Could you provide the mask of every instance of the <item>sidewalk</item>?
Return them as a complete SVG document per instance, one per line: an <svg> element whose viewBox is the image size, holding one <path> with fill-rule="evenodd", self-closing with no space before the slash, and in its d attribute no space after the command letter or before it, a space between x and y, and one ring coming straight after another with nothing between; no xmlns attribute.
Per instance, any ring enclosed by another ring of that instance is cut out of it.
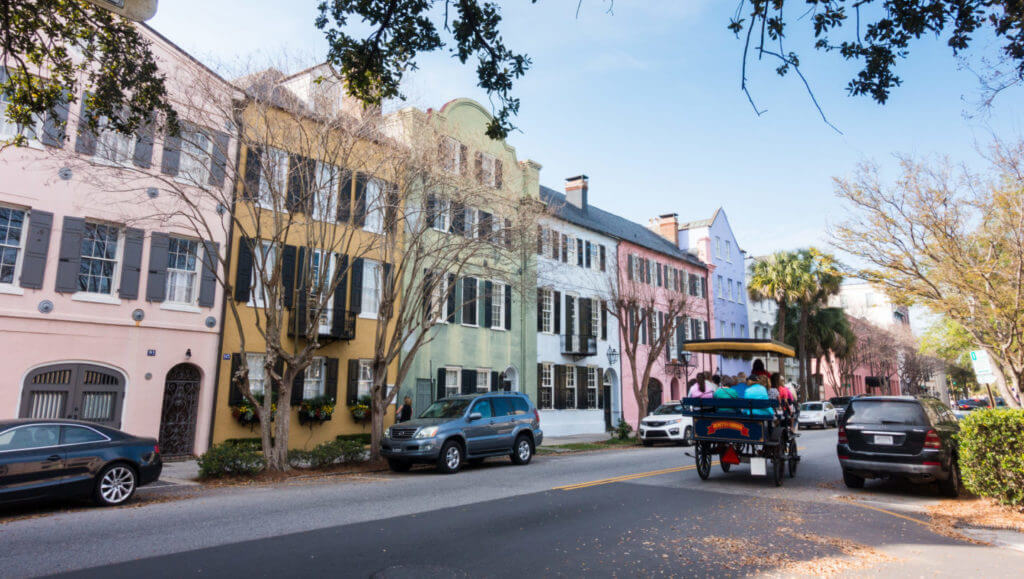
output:
<svg viewBox="0 0 1024 579"><path fill-rule="evenodd" d="M190 460L178 461L164 462L160 478L160 481L173 484L184 485L198 485L199 471L198 465L196 459L188 459Z"/></svg>
<svg viewBox="0 0 1024 579"><path fill-rule="evenodd" d="M560 436L545 436L541 445L543 447L547 447L575 443L593 443L605 441L611 439L611 433L595 433Z"/></svg>

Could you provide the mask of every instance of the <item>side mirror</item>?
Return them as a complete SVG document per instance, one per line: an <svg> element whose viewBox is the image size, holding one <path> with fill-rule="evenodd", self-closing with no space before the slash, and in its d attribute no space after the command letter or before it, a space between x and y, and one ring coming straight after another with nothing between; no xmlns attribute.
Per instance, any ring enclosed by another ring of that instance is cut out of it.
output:
<svg viewBox="0 0 1024 579"><path fill-rule="evenodd" d="M482 414L478 412L473 412L468 416L469 421L473 421L478 420L482 418Z"/></svg>

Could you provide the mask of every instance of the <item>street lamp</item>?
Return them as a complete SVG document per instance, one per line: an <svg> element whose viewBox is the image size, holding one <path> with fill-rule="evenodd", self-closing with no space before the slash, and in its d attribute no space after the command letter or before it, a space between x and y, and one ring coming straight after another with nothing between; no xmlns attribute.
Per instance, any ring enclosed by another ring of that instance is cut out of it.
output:
<svg viewBox="0 0 1024 579"><path fill-rule="evenodd" d="M143 22L153 17L157 10L158 0L88 0L92 3L100 7L120 15L128 19L139 22Z"/></svg>
<svg viewBox="0 0 1024 579"><path fill-rule="evenodd" d="M618 362L620 358L620 352L610 345L609 344L606 354L608 361L611 366L615 366Z"/></svg>
<svg viewBox="0 0 1024 579"><path fill-rule="evenodd" d="M691 352L685 351L680 353L680 358L677 360L671 360L665 365L671 375L676 378L683 376L684 380L688 379L689 371L691 364Z"/></svg>

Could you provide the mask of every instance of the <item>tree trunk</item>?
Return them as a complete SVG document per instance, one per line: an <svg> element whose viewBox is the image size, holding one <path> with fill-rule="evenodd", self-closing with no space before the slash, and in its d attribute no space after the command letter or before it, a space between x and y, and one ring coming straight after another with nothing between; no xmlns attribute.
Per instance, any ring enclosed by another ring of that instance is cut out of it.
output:
<svg viewBox="0 0 1024 579"><path fill-rule="evenodd" d="M788 306L785 302L776 301L778 309L775 336L777 340L786 344L786 318Z"/></svg>
<svg viewBox="0 0 1024 579"><path fill-rule="evenodd" d="M812 400L811 395L811 389L807 379L807 356L806 347L808 327L809 308L801 304L799 315L798 343L799 355L799 376L800 382L805 394L804 400Z"/></svg>
<svg viewBox="0 0 1024 579"><path fill-rule="evenodd" d="M370 461L374 462L381 459L380 449L383 436L383 428L386 405L376 400L371 406L371 440Z"/></svg>
<svg viewBox="0 0 1024 579"><path fill-rule="evenodd" d="M268 470L283 472L290 469L288 458L290 423L290 391L288 392L280 392L277 403L277 411L274 417L273 429L275 434L273 443L270 452L266 457Z"/></svg>

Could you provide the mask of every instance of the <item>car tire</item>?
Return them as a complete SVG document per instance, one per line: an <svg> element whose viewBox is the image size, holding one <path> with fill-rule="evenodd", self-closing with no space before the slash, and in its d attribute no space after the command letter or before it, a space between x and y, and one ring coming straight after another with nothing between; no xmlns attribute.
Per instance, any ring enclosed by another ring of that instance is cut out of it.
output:
<svg viewBox="0 0 1024 579"><path fill-rule="evenodd" d="M647 440L642 439L642 445L646 447L650 447L654 445L653 441Z"/></svg>
<svg viewBox="0 0 1024 579"><path fill-rule="evenodd" d="M396 459L389 459L387 460L389 468L391 471L400 473L407 472L411 469L412 464L408 461Z"/></svg>
<svg viewBox="0 0 1024 579"><path fill-rule="evenodd" d="M942 495L948 498L957 498L961 492L962 482L957 457L955 456L951 459L950 472L949 477L945 480L938 481L939 490Z"/></svg>
<svg viewBox="0 0 1024 579"><path fill-rule="evenodd" d="M865 479L850 472L843 470L843 479L845 484L848 488L855 489L861 489L864 487Z"/></svg>
<svg viewBox="0 0 1024 579"><path fill-rule="evenodd" d="M138 478L135 469L126 463L115 463L105 466L96 477L96 483L93 495L95 502L101 506L117 506L125 503L133 496L138 485Z"/></svg>
<svg viewBox="0 0 1024 579"><path fill-rule="evenodd" d="M693 439L693 433L692 426L686 426L684 433L684 445L688 446L692 446L694 444Z"/></svg>
<svg viewBox="0 0 1024 579"><path fill-rule="evenodd" d="M437 462L437 471L443 474L455 474L462 468L464 460L464 452L460 443L455 440L448 440L442 445Z"/></svg>
<svg viewBox="0 0 1024 579"><path fill-rule="evenodd" d="M531 461L534 451L533 444L527 435L520 435L516 440L511 455L511 459L514 464L519 465L526 465Z"/></svg>

